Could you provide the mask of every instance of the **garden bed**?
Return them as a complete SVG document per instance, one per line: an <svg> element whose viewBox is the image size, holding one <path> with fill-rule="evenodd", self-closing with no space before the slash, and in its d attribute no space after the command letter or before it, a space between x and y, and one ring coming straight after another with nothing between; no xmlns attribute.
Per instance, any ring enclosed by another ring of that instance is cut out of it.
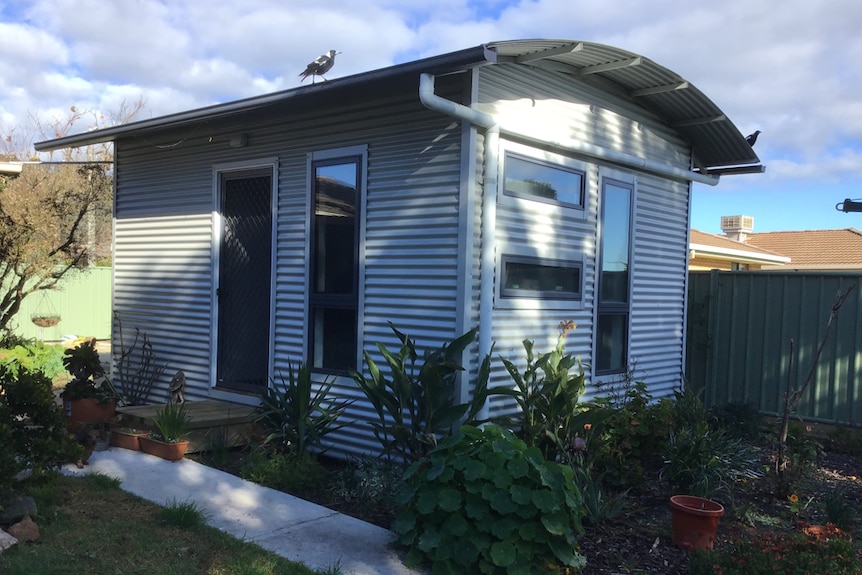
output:
<svg viewBox="0 0 862 575"><path fill-rule="evenodd" d="M779 501L774 497L770 476L738 484L734 490L732 500L716 497L725 505L726 511L719 523L715 546L716 551L721 552L740 542L763 540L769 536L786 538L792 535L805 535L808 526L828 524L827 508L830 501L842 500L844 509L857 520L862 512L862 458L836 451L827 444L827 450L820 454L815 465L800 482L795 505L791 500ZM586 533L579 538L581 553L587 558L587 567L583 572L592 575L649 574L684 575L689 573L689 552L673 545L671 541L671 516L668 500L670 492L656 476L638 493L631 492L625 497L626 507L619 517L605 521L597 530L586 525ZM358 505L354 498L340 496L336 489L293 490L293 494L342 513L388 528L394 517L394 509L386 506ZM195 457L200 461L237 475L249 458L249 450L234 450L220 453L216 466L211 455L203 454ZM322 456L319 460L327 476L319 485L334 485L345 468L345 462ZM769 465L770 451L767 446L762 446L763 466ZM855 540L860 539L852 527L846 533Z"/></svg>

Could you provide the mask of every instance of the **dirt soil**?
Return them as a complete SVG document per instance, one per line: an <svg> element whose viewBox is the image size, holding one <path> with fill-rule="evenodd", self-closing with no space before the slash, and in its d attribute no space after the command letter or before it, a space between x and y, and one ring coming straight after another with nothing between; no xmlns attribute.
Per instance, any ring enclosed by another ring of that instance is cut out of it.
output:
<svg viewBox="0 0 862 575"><path fill-rule="evenodd" d="M840 494L857 514L862 510L862 459L849 455L826 452L819 457L814 469L799 484L800 506L806 507L797 513L791 511L790 502L777 500L769 477L751 481L735 491L732 500L716 497L725 507L725 513L719 522L715 546L719 550L736 541L762 536L768 532L801 531L805 525L821 525L826 523L822 503L829 494ZM628 506L619 517L608 521L596 529L587 525L585 534L579 538L580 552L587 558L587 567L581 572L590 575L664 574L669 575L688 575L688 552L673 545L671 537L671 513L668 501L670 494L657 479L649 484L654 487L639 493L629 493L626 499ZM364 509L339 500L329 492L321 492L304 498L338 511L387 528L394 517L393 510ZM238 473L242 453L237 452L231 463L221 466L226 472ZM324 465L332 471L340 465L337 461L325 459ZM764 453L764 464L768 464L768 454Z"/></svg>

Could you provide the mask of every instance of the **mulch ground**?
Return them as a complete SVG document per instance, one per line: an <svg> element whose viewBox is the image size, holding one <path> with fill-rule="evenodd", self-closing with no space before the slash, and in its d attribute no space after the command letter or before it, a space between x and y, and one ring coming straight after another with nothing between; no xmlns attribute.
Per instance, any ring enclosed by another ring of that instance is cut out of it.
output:
<svg viewBox="0 0 862 575"><path fill-rule="evenodd" d="M795 514L790 509L789 501L776 499L770 476L751 481L734 491L732 500L717 498L725 507L725 513L719 522L715 545L719 550L737 541L755 538L771 532L801 531L807 525L823 525L827 521L822 503L827 497L840 495L857 516L862 512L862 458L833 452L821 453L815 466L798 484L799 498L802 505L811 500L806 507ZM595 528L587 525L585 534L579 539L580 551L587 559L587 568L582 572L591 575L618 575L643 574L688 575L688 552L672 544L670 496L659 481L650 482L651 487L639 493L629 493L626 498L627 506L620 516ZM329 492L322 491L316 494L304 494L304 498L338 511L387 528L393 518L393 510L378 510L358 507L353 503L340 501ZM223 466L226 471L238 473L239 452L234 463ZM340 465L336 460L326 460L325 465L332 471ZM768 454L764 454L764 463L768 464Z"/></svg>

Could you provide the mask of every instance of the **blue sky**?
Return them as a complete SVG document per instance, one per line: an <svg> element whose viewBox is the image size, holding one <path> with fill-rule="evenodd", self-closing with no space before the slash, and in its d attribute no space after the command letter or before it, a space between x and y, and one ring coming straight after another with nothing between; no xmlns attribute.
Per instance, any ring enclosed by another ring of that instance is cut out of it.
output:
<svg viewBox="0 0 862 575"><path fill-rule="evenodd" d="M605 43L639 53L680 74L711 98L744 133L763 130L755 149L768 170L764 175L725 177L716 188L694 185L692 226L718 234L720 215L753 215L756 231L862 227L862 213L840 214L834 206L845 198L862 199L862 11L858 0L724 0L720 2L693 2L686 0L387 0L300 2L296 0L132 0L0 0L0 134L14 133L14 144L24 148L34 138L32 118L38 118L44 127L67 116L70 105L90 112L72 130L81 131L110 121L101 116L126 101L145 99L144 118L294 87L307 62L330 49L341 50L332 77L347 75L498 40L526 38L564 38Z"/></svg>

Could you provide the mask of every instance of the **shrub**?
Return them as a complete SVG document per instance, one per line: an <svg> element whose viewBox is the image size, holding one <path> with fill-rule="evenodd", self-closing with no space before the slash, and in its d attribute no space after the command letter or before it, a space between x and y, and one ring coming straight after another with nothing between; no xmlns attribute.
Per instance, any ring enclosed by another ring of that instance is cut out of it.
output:
<svg viewBox="0 0 862 575"><path fill-rule="evenodd" d="M62 347L57 345L47 345L37 340L26 340L11 347L0 350L0 367L10 372L13 376L17 376L22 368L32 372L42 372L49 380L64 372L63 357L64 351Z"/></svg>
<svg viewBox="0 0 862 575"><path fill-rule="evenodd" d="M675 492L709 498L721 491L729 493L734 481L744 478L755 478L760 476L757 470L758 460L754 451L739 439L733 438L722 430L712 430L706 422L701 422L693 427L683 427L672 432L662 450L664 461L661 477L667 481Z"/></svg>
<svg viewBox="0 0 862 575"><path fill-rule="evenodd" d="M598 397L589 408L590 412L597 409L612 410L612 414L604 419L598 430L589 433L588 446L591 459L597 470L605 474L605 481L617 487L628 488L641 486L646 480L646 470L660 471L662 461L660 453L670 433L673 423L673 406L669 400L653 401L644 382L634 382L626 388L620 403L610 397Z"/></svg>
<svg viewBox="0 0 862 575"><path fill-rule="evenodd" d="M585 374L579 359L563 352L566 333L575 326L570 322L561 322L559 335L555 349L534 359L533 342L525 339L523 345L526 352L526 368L522 374L510 360L501 358L510 376L515 384L515 388L500 386L489 390L490 395L499 394L513 397L519 408L515 415L494 421L495 423L511 425L528 446L537 446L548 460L565 460L572 419L577 411L579 399L585 388ZM576 368L575 374L569 373Z"/></svg>
<svg viewBox="0 0 862 575"><path fill-rule="evenodd" d="M286 382L282 376L280 384L274 382L261 397L261 403L257 410L258 416L257 421L263 424L267 435L266 442L277 442L282 450L291 450L300 455L308 453L310 449L318 447L325 436L343 426L338 421L352 401L335 402L328 399L332 384L325 380L315 391L310 366L300 363L295 371L292 364L288 364L288 378Z"/></svg>
<svg viewBox="0 0 862 575"><path fill-rule="evenodd" d="M743 439L755 439L761 436L764 428L763 419L756 407L752 403L738 402L731 402L726 404L710 407L709 413L716 427L726 429L728 433L735 437Z"/></svg>
<svg viewBox="0 0 862 575"><path fill-rule="evenodd" d="M16 374L0 368L0 443L3 447L0 451L0 491L8 488L15 475L22 470L30 469L37 474L64 463L78 459L83 450L67 432L65 418L59 405L55 402L51 380L39 372L32 372L22 368Z"/></svg>
<svg viewBox="0 0 862 575"><path fill-rule="evenodd" d="M470 403L456 403L455 383L458 373L462 371L461 356L475 338L476 330L471 330L437 349L425 352L420 365L415 341L389 324L402 344L398 352L392 352L379 342L377 346L388 365L388 378L366 351L364 355L370 378L354 371L351 375L374 408L379 420L373 424L375 435L382 445L384 454L409 462L421 459L456 422L465 417L468 422L474 419L487 398L487 383L490 370L490 359L486 357L479 369L479 376L473 386L475 399Z"/></svg>
<svg viewBox="0 0 862 575"><path fill-rule="evenodd" d="M435 573L559 573L562 567L581 569L587 561L577 551L576 533L583 533L581 522L583 505L580 494L572 479L572 469L557 463L546 461L537 447L529 447L509 431L493 425L480 429L465 425L430 452L427 460L413 464L405 475L405 485L398 499L402 509L393 525L401 544L409 547L408 564L430 561Z"/></svg>

